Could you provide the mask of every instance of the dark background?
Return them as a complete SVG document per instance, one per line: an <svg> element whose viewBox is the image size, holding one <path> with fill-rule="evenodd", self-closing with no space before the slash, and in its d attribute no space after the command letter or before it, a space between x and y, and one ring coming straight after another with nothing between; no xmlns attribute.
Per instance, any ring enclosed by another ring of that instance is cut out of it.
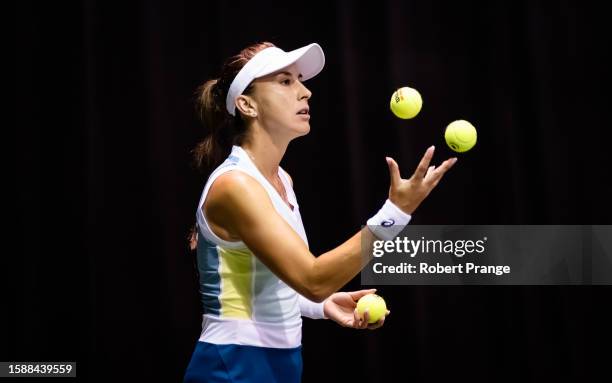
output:
<svg viewBox="0 0 612 383"><path fill-rule="evenodd" d="M455 154L444 145L443 130L450 121L466 118L478 128L478 145L465 154L415 213L414 224L609 224L611 212L606 111L610 100L604 82L610 45L606 12L594 2L564 1L447 2L443 1L310 2L200 1L46 2L20 1L14 3L14 54L14 71L5 74L14 84L14 124L10 127L11 181L4 185L14 196L5 201L9 229L5 242L7 294L3 308L2 359L6 361L76 361L81 381L180 381L200 331L200 309L192 256L187 250L186 238L206 176L192 168L190 151L205 133L195 118L193 104L195 87L217 74L223 60L251 43L268 40L288 51L318 41L326 53L326 67L318 77L305 83L311 91L311 134L292 142L282 164L292 175L313 254L329 251L353 234L385 201L389 181L385 155L395 157L407 179L428 145L436 144L435 164ZM341 328L330 321L304 321L304 382L475 381L587 381L610 355L610 286L387 286L380 289L392 312L383 328L370 333ZM419 89L425 101L420 115L412 120L398 120L388 111L391 92L402 85ZM361 288L357 277L344 290Z"/></svg>

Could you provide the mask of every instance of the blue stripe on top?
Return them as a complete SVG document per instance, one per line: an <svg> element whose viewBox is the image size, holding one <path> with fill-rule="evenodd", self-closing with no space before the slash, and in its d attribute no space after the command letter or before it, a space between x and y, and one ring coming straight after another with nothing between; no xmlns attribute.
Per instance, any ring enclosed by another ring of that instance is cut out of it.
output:
<svg viewBox="0 0 612 383"><path fill-rule="evenodd" d="M219 299L221 293L220 276L218 272L219 262L219 257L216 245L210 242L200 233L197 244L197 262L198 266L201 300L203 306L204 314L211 314L220 316L221 312L221 305Z"/></svg>

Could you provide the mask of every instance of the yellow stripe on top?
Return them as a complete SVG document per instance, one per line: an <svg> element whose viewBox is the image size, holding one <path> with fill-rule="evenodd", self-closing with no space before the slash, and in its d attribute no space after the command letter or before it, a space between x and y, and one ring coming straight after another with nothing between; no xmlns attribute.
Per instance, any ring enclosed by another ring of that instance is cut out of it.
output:
<svg viewBox="0 0 612 383"><path fill-rule="evenodd" d="M221 317L230 318L251 319L252 311L252 286L253 276L253 259L254 255L247 249L233 249L217 246L217 250L219 255L219 268L221 291L219 299L221 306Z"/></svg>

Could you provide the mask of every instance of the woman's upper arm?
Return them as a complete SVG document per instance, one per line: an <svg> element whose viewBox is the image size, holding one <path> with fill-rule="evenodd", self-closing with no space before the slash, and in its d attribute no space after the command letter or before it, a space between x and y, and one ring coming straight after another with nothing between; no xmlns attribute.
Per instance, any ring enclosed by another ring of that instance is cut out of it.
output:
<svg viewBox="0 0 612 383"><path fill-rule="evenodd" d="M250 176L240 171L230 171L218 177L210 189L206 204L206 214L209 219L230 232L236 234L257 257L274 273L287 284L306 297L312 300L318 300L316 289L312 281L312 272L315 259L302 239L275 209L268 194L262 186Z"/></svg>

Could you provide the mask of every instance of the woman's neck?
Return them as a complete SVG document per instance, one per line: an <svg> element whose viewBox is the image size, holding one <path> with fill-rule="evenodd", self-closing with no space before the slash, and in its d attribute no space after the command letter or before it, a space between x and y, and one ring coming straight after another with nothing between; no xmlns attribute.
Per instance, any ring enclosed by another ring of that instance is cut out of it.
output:
<svg viewBox="0 0 612 383"><path fill-rule="evenodd" d="M260 135L253 137L248 137L241 146L247 153L263 175L270 180L275 180L277 177L279 165L285 153L288 143L275 142L269 135Z"/></svg>

